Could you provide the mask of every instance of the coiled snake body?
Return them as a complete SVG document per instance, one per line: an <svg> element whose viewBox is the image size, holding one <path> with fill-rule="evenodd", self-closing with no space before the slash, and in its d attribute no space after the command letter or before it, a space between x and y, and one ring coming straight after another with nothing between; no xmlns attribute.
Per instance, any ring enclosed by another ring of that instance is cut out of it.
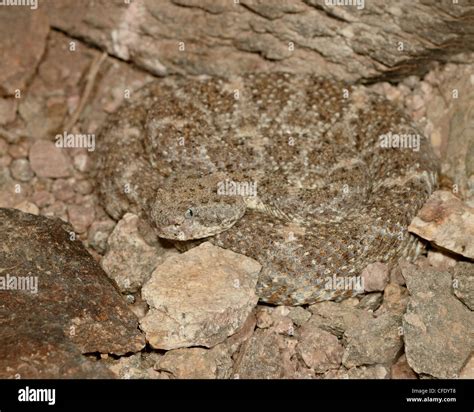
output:
<svg viewBox="0 0 474 412"><path fill-rule="evenodd" d="M338 82L313 76L284 73L261 73L223 79L210 78L190 79L167 78L148 84L109 119L101 134L98 146L97 175L102 201L107 211L117 219L127 211L137 213L150 223L160 237L181 241L206 238L217 245L254 258L262 264L257 290L260 299L268 303L297 305L347 297L360 292L350 281L368 264L377 261L387 262L414 251L414 240L407 232L408 224L433 190L436 184L437 164L429 143L395 106L361 87L351 87Z"/></svg>

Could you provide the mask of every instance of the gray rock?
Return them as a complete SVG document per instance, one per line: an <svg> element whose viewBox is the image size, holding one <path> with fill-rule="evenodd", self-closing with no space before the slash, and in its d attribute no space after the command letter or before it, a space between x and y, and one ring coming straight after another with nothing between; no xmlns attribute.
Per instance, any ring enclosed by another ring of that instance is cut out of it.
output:
<svg viewBox="0 0 474 412"><path fill-rule="evenodd" d="M243 344L235 361L234 372L234 376L243 379L276 379L283 378L285 373L284 364L284 355L282 353L286 346L284 337L268 329L257 329L251 338Z"/></svg>
<svg viewBox="0 0 474 412"><path fill-rule="evenodd" d="M142 295L151 308L146 316L140 320L141 329L145 331L148 342L155 348L167 350L192 346L213 347L237 331L247 318L258 301L255 291L258 274L262 266L252 259L218 247L206 242L181 255L169 257L155 269L151 277L142 288Z"/></svg>
<svg viewBox="0 0 474 412"><path fill-rule="evenodd" d="M383 294L379 292L374 292L376 293L371 293L364 296L362 298L356 307L359 309L368 310L372 312L373 312L378 309L382 302L383 298Z"/></svg>
<svg viewBox="0 0 474 412"><path fill-rule="evenodd" d="M107 219L108 220L97 221L93 222L90 227L88 233L88 241L90 246L95 250L100 253L104 254L107 248L107 241L114 228L116 224L113 220Z"/></svg>
<svg viewBox="0 0 474 412"><path fill-rule="evenodd" d="M462 369L460 373L459 378L464 379L474 379L474 355L471 355L469 359L466 363Z"/></svg>
<svg viewBox="0 0 474 412"><path fill-rule="evenodd" d="M13 209L0 209L0 261L3 268L0 279L1 291L0 318L4 319L0 332L0 377L13 377L18 373L23 378L106 377L112 377L106 368L88 361L81 353L107 353L122 354L141 350L144 345L144 338L137 328L138 324L136 317L128 310L123 300L100 267L87 252L79 240L71 240L70 234L72 227L58 220L27 214Z"/></svg>
<svg viewBox="0 0 474 412"><path fill-rule="evenodd" d="M341 338L346 330L350 326L355 325L373 318L373 315L364 310L345 306L335 302L323 302L312 305L309 309L313 313L312 320L322 329L334 334L338 337Z"/></svg>
<svg viewBox="0 0 474 412"><path fill-rule="evenodd" d="M351 325L346 331L344 335L344 340L346 341L345 350L342 361L343 365L347 368L364 365L385 364L389 364L394 363L401 351L403 344L401 333L401 316L397 314L386 313L374 319L370 319Z"/></svg>
<svg viewBox="0 0 474 412"><path fill-rule="evenodd" d="M289 310L288 316L293 322L296 326L301 326L309 320L311 316L311 312L302 308L301 306L298 306L294 307L290 307Z"/></svg>
<svg viewBox="0 0 474 412"><path fill-rule="evenodd" d="M390 371L387 366L383 365L372 365L370 366L366 366L354 367L349 370L343 367L337 370L332 370L323 375L324 379L390 379Z"/></svg>
<svg viewBox="0 0 474 412"><path fill-rule="evenodd" d="M393 0L387 3L365 1L363 10L353 7L334 7L319 0L266 2L262 1L205 1L187 0L159 3L149 0L134 0L128 4L111 2L98 3L91 0L77 1L45 2L52 26L77 37L84 38L121 59L128 60L157 75L183 71L189 74L203 74L224 75L249 71L274 69L307 72L344 77L349 80L380 76L403 77L409 74L424 74L432 60L448 60L461 51L473 50L469 16L472 7L462 2L453 7L452 3L412 2ZM148 42L143 42L139 34L143 27L147 27ZM447 39L457 46L452 48L444 46ZM387 38L391 38L393 47L387 47ZM400 41L405 48L399 51Z"/></svg>
<svg viewBox="0 0 474 412"><path fill-rule="evenodd" d="M152 246L145 241L138 228L139 218L135 215L128 213L118 222L108 240L108 249L101 262L102 267L108 276L116 282L122 292L137 292L150 277L152 272L163 259L164 248ZM97 237L101 232L95 232Z"/></svg>
<svg viewBox="0 0 474 412"><path fill-rule="evenodd" d="M407 282L410 298L406 313L403 317L403 325L406 356L410 367L419 374L440 378L453 378L459 376L461 370L474 348L474 314L453 295L451 273L444 271L440 271L427 267L422 268L412 265L403 267L403 274Z"/></svg>
<svg viewBox="0 0 474 412"><path fill-rule="evenodd" d="M454 293L470 310L474 310L474 264L469 262L458 262L455 268L452 269L453 275L453 287Z"/></svg>
<svg viewBox="0 0 474 412"><path fill-rule="evenodd" d="M10 166L12 177L22 182L27 182L31 180L34 176L34 174L27 159L14 159Z"/></svg>

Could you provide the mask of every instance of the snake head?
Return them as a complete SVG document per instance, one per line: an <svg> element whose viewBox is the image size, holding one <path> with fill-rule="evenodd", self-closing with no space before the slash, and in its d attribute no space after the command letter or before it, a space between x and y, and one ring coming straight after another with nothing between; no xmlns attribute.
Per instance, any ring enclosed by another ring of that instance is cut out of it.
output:
<svg viewBox="0 0 474 412"><path fill-rule="evenodd" d="M199 239L215 235L229 229L244 215L246 207L243 199L239 196L223 196L218 194L217 187L220 175L210 175L202 177L182 177L173 179L157 191L155 201L151 207L150 216L159 237L182 241L194 239Z"/></svg>

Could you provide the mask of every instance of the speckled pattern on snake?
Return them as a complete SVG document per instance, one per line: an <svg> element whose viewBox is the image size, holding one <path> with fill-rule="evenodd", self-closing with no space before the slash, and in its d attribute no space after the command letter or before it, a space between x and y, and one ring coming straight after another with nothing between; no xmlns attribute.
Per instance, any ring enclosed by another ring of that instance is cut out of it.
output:
<svg viewBox="0 0 474 412"><path fill-rule="evenodd" d="M344 298L362 292L349 283L371 262L391 262L398 257L414 253L418 243L407 233L407 226L437 185L437 163L429 142L396 106L364 88L310 75L283 73L260 73L228 78L186 78L170 77L152 82L133 94L127 103L109 118L98 139L97 162L97 180L103 205L111 216L118 219L126 212L136 213L149 223L160 237L180 241L206 239L217 245L254 258L263 265L256 291L262 301L274 304L297 305ZM380 144L382 135L401 136L401 144L394 139L389 146ZM418 137L420 146L413 145Z"/></svg>

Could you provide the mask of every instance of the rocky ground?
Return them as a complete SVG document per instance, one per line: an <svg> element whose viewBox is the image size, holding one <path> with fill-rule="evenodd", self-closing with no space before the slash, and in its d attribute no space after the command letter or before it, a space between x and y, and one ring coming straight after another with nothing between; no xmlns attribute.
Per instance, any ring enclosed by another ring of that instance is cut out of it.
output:
<svg viewBox="0 0 474 412"><path fill-rule="evenodd" d="M103 211L94 192L92 153L84 148L57 148L53 142L57 133L97 133L108 114L116 110L125 98L154 77L150 73L105 54L84 42L49 27L47 18L33 14L21 23L3 22L0 31L9 32L9 43L0 35L2 55L0 83L0 209L0 225L0 275L23 276L29 273L39 277L38 294L0 291L0 377L16 378L45 377L196 378L474 378L474 139L474 64L437 65L423 78L411 76L396 84L378 83L371 88L404 106L431 141L443 167L440 187L412 222L409 230L427 241L427 252L414 263L400 261L394 268L378 262L368 266L363 273L366 294L337 303L326 302L300 307L258 305L254 290L260 265L251 259L206 243L183 253L159 240L137 217L129 213L116 223ZM21 36L27 26L30 36Z"/></svg>

